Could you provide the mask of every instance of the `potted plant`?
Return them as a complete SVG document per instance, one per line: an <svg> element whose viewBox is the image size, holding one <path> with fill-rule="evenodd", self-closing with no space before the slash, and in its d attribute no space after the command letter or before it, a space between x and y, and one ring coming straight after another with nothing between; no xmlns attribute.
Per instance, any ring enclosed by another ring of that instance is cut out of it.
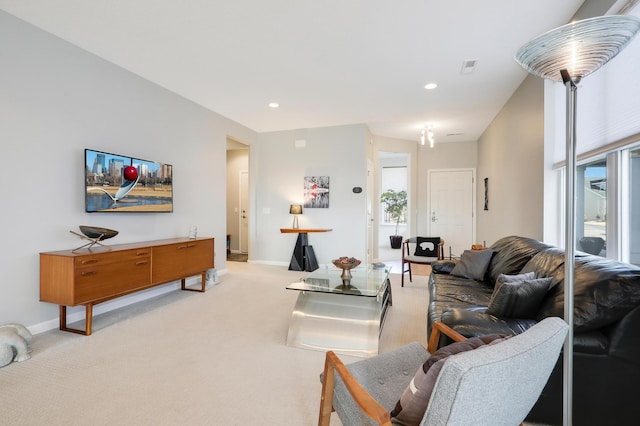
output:
<svg viewBox="0 0 640 426"><path fill-rule="evenodd" d="M407 192L403 190L401 191L396 191L392 189L389 189L381 194L380 202L385 205L385 213L389 214L390 218L396 222L395 235L390 235L390 240L391 248L398 249L401 247L402 240L402 236L398 234L399 223L404 217L407 206Z"/></svg>

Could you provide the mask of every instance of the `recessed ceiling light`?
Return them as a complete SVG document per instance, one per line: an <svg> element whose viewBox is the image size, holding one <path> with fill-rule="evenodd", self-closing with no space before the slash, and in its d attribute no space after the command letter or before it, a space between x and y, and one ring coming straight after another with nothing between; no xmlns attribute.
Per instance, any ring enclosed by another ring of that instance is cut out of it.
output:
<svg viewBox="0 0 640 426"><path fill-rule="evenodd" d="M433 83L429 83L424 86L425 89L430 90L434 89L438 86L437 84L432 82Z"/></svg>
<svg viewBox="0 0 640 426"><path fill-rule="evenodd" d="M279 103L275 102L271 102L270 104L269 102L269 107L273 108L277 108L279 107Z"/></svg>

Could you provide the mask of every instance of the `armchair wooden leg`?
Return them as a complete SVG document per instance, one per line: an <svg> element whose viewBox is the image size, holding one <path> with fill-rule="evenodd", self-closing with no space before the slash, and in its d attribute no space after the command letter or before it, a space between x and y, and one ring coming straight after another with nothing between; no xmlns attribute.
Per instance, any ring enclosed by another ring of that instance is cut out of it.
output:
<svg viewBox="0 0 640 426"><path fill-rule="evenodd" d="M326 356L323 378L321 399L318 426L329 426L331 413L333 412L333 408L332 404L333 400L333 394L335 375L335 368L331 365L329 356Z"/></svg>

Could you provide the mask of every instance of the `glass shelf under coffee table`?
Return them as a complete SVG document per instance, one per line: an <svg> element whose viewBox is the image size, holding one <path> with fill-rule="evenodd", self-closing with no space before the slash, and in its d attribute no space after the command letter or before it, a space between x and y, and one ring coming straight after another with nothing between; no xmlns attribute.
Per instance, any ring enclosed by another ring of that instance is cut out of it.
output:
<svg viewBox="0 0 640 426"><path fill-rule="evenodd" d="M388 276L390 268L375 269L370 266L360 266L351 270L352 277L349 283L343 282L340 276L342 271L336 268L320 268L286 287L289 290L300 291L292 314L287 339L287 346L326 351L331 350L337 353L362 357L369 357L377 354L380 335L388 307L392 305L391 285Z"/></svg>

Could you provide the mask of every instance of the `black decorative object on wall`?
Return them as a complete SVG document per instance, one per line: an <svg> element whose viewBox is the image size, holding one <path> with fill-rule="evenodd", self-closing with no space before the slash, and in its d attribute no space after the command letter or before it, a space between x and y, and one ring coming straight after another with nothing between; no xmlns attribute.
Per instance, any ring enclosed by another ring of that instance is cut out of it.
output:
<svg viewBox="0 0 640 426"><path fill-rule="evenodd" d="M490 210L488 208L488 179L486 176L484 179L484 210L486 211Z"/></svg>

